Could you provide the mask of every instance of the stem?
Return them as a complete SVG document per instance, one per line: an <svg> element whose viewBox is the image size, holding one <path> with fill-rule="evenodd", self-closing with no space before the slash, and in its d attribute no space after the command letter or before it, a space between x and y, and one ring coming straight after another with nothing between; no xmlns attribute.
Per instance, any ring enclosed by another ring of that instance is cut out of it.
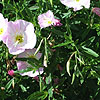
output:
<svg viewBox="0 0 100 100"><path fill-rule="evenodd" d="M39 73L39 80L40 92L42 91L42 80L40 75L40 71L38 69Z"/></svg>

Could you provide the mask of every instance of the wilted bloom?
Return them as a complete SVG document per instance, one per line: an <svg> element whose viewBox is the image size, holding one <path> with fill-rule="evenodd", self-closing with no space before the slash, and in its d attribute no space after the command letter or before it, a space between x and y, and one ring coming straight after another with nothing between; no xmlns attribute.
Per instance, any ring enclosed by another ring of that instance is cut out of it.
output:
<svg viewBox="0 0 100 100"><path fill-rule="evenodd" d="M59 64L57 64L57 68L61 71L63 70L62 66Z"/></svg>
<svg viewBox="0 0 100 100"><path fill-rule="evenodd" d="M10 76L14 76L14 70L9 70L8 73Z"/></svg>
<svg viewBox="0 0 100 100"><path fill-rule="evenodd" d="M39 82L39 78L40 77L36 76L32 78L34 79L38 82Z"/></svg>
<svg viewBox="0 0 100 100"><path fill-rule="evenodd" d="M49 9L47 12L42 14L38 16L38 24L39 24L41 28L49 27L49 26L53 25L57 26L58 21L56 21L58 20L54 18L53 11L52 13ZM60 22L59 21L59 23L60 23Z"/></svg>
<svg viewBox="0 0 100 100"><path fill-rule="evenodd" d="M92 9L92 13L93 12L99 16L100 16L100 8L96 7Z"/></svg>
<svg viewBox="0 0 100 100"><path fill-rule="evenodd" d="M59 19L55 19L54 22L54 26L62 26L62 22L61 24Z"/></svg>
<svg viewBox="0 0 100 100"><path fill-rule="evenodd" d="M54 84L58 84L59 82L59 78L55 78L53 79L54 83Z"/></svg>
<svg viewBox="0 0 100 100"><path fill-rule="evenodd" d="M1 40L4 41L5 44L5 38L7 29L8 23L8 19L5 19L1 13L0 14L0 42Z"/></svg>
<svg viewBox="0 0 100 100"><path fill-rule="evenodd" d="M12 21L8 23L8 27L7 31L8 29L7 33L6 44L9 50L9 53L15 55L21 53L25 51L25 49L33 49L36 43L36 36L34 32L34 27L32 23L22 20L18 20L14 22L12 22Z"/></svg>
<svg viewBox="0 0 100 100"><path fill-rule="evenodd" d="M89 8L90 6L90 0L60 0L62 4L63 4L70 8L74 8L74 12L75 11L79 10L83 8L84 5L85 8Z"/></svg>
<svg viewBox="0 0 100 100"><path fill-rule="evenodd" d="M24 70L28 68L28 67L33 68L33 70L31 71L25 72L20 74L23 76L27 75L27 76L31 77L35 77L36 76L40 74L38 73L42 74L43 72L43 68L41 67L37 70L34 72L33 73L34 69L34 67L28 63L24 61L18 61L17 64L18 70ZM34 58L34 57L39 60L42 54L43 53L37 53L35 57L34 54L36 50L35 47L34 49L30 49L24 50L26 51L18 55L18 58Z"/></svg>

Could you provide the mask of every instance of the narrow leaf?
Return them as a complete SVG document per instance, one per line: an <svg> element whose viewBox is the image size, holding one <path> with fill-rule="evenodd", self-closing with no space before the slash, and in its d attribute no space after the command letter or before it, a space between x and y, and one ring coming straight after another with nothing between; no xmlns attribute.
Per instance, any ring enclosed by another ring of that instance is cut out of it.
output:
<svg viewBox="0 0 100 100"><path fill-rule="evenodd" d="M66 64L66 68L69 75L70 76L71 76L70 71L70 61L73 56L74 55L76 51L74 52L73 52Z"/></svg>
<svg viewBox="0 0 100 100"><path fill-rule="evenodd" d="M14 79L13 77L6 85L5 88L8 89L10 88Z"/></svg>
<svg viewBox="0 0 100 100"><path fill-rule="evenodd" d="M56 45L51 48L54 48L64 46L68 45L69 44L73 42L69 41L67 42Z"/></svg>
<svg viewBox="0 0 100 100"><path fill-rule="evenodd" d="M81 47L85 50L83 51L86 52L86 53L95 57L99 57L99 56L96 52L89 48L87 48L83 46Z"/></svg>
<svg viewBox="0 0 100 100"><path fill-rule="evenodd" d="M40 91L42 92L38 91L30 95L27 99L28 100L43 100L48 96L48 92L46 91Z"/></svg>

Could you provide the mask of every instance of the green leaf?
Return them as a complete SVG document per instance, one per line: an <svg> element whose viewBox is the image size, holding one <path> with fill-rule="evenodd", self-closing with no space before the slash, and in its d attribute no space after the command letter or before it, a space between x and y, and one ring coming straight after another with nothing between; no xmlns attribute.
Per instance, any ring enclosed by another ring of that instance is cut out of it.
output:
<svg viewBox="0 0 100 100"><path fill-rule="evenodd" d="M49 97L50 99L53 95L53 86L48 90Z"/></svg>
<svg viewBox="0 0 100 100"><path fill-rule="evenodd" d="M73 73L72 80L71 84L73 84L73 83L75 79L75 73Z"/></svg>
<svg viewBox="0 0 100 100"><path fill-rule="evenodd" d="M100 78L100 76L96 71L92 71L90 72L91 74L92 75L97 78Z"/></svg>
<svg viewBox="0 0 100 100"><path fill-rule="evenodd" d="M46 76L46 84L50 84L52 80L51 77L51 72L47 78Z"/></svg>
<svg viewBox="0 0 100 100"><path fill-rule="evenodd" d="M69 76L71 76L70 71L70 61L75 53L76 53L76 51L72 53L68 60L66 64L67 74L68 72Z"/></svg>
<svg viewBox="0 0 100 100"><path fill-rule="evenodd" d="M21 61L26 61L34 67L39 68L44 66L40 63L40 61L35 58L16 58L16 60Z"/></svg>
<svg viewBox="0 0 100 100"><path fill-rule="evenodd" d="M44 59L43 63L46 68L47 66L48 59L48 55L47 44L47 40L48 39L44 38L45 44L45 50Z"/></svg>
<svg viewBox="0 0 100 100"><path fill-rule="evenodd" d="M95 57L99 57L99 56L96 52L89 48L87 48L83 46L82 47L84 51L85 52L90 55L91 55Z"/></svg>
<svg viewBox="0 0 100 100"><path fill-rule="evenodd" d="M27 100L43 100L48 96L48 92L46 91L40 91L42 92L38 91L36 92L35 92L28 97Z"/></svg>
<svg viewBox="0 0 100 100"><path fill-rule="evenodd" d="M52 6L53 4L52 0L49 0L51 4Z"/></svg>
<svg viewBox="0 0 100 100"><path fill-rule="evenodd" d="M26 88L22 85L20 85L21 88L23 92L26 92L27 91Z"/></svg>
<svg viewBox="0 0 100 100"><path fill-rule="evenodd" d="M7 90L11 87L12 83L14 80L14 78L12 78L6 85L5 87Z"/></svg>
<svg viewBox="0 0 100 100"><path fill-rule="evenodd" d="M68 45L69 44L73 42L71 41L70 41L56 45L51 48L54 48L64 46Z"/></svg>
<svg viewBox="0 0 100 100"><path fill-rule="evenodd" d="M67 62L66 66L67 70L67 72L69 75L70 76L71 76L70 71L70 58Z"/></svg>
<svg viewBox="0 0 100 100"><path fill-rule="evenodd" d="M32 6L28 9L32 10L36 10L40 8L37 6Z"/></svg>
<svg viewBox="0 0 100 100"><path fill-rule="evenodd" d="M38 69L32 67L28 67L25 69L14 71L15 74L28 72L30 71L34 71Z"/></svg>

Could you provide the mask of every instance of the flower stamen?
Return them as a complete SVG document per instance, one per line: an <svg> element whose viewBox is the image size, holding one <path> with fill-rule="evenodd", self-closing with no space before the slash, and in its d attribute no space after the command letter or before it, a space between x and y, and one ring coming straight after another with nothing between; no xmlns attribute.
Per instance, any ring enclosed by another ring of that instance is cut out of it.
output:
<svg viewBox="0 0 100 100"><path fill-rule="evenodd" d="M16 43L17 41L19 45L21 43L23 42L23 36L21 35L17 35L15 39Z"/></svg>
<svg viewBox="0 0 100 100"><path fill-rule="evenodd" d="M81 0L76 0L76 2L79 2Z"/></svg>
<svg viewBox="0 0 100 100"><path fill-rule="evenodd" d="M2 28L0 28L0 36L4 31L4 29Z"/></svg>

